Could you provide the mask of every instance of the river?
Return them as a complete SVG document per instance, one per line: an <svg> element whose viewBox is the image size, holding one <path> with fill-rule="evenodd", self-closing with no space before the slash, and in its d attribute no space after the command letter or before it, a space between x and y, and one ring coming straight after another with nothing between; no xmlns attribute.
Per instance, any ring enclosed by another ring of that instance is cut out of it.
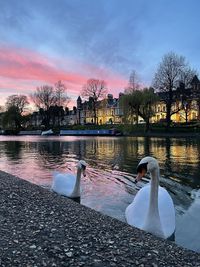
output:
<svg viewBox="0 0 200 267"><path fill-rule="evenodd" d="M52 182L52 175L53 171L68 172L75 172L76 164L79 159L83 159L88 163L87 170L87 176L83 178L81 182L82 186L81 204L89 207L125 222L124 212L126 208L133 199L137 191L149 181L148 176L136 185L133 182L136 175L136 168L139 161L145 156L149 155L157 158L159 162L161 175L160 184L167 189L174 201L176 212L176 224L175 243L181 246L200 252L200 152L200 139L192 138L161 138L139 137L91 137L53 136L49 137L41 136L0 136L0 169L36 184L44 187L50 190L50 186Z"/></svg>

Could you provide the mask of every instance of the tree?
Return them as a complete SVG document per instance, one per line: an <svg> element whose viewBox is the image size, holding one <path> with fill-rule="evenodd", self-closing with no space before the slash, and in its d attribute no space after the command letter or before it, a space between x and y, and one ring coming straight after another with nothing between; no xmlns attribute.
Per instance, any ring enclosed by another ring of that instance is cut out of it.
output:
<svg viewBox="0 0 200 267"><path fill-rule="evenodd" d="M192 85L193 97L196 101L196 107L198 110L198 115L197 117L199 121L200 119L200 82L197 76L198 75L195 75L192 80L191 85Z"/></svg>
<svg viewBox="0 0 200 267"><path fill-rule="evenodd" d="M133 90L133 91L123 95L121 98L123 108L126 119L126 120L131 122L132 123L136 122L137 125L138 123L138 116L139 116L145 120L146 124L146 131L150 130L149 129L150 122L150 118L154 115L155 111L154 104L158 101L158 97L154 92L153 88L145 88L141 90Z"/></svg>
<svg viewBox="0 0 200 267"><path fill-rule="evenodd" d="M155 113L155 105L158 100L158 96L154 93L154 89L152 88L145 88L142 90L141 99L141 103L138 110L138 115L143 118L146 123L146 131L149 131L150 123L150 119Z"/></svg>
<svg viewBox="0 0 200 267"><path fill-rule="evenodd" d="M83 97L87 97L90 99L91 103L91 108L93 113L94 123L97 124L98 124L97 111L97 104L99 100L105 98L107 91L106 84L104 80L93 79L89 79L85 85L83 87L82 91L82 95Z"/></svg>
<svg viewBox="0 0 200 267"><path fill-rule="evenodd" d="M50 116L52 120L52 124L53 126L58 125L60 126L60 118L63 118L64 116L64 111L62 106L58 106L56 105L54 106L50 106L49 111Z"/></svg>
<svg viewBox="0 0 200 267"><path fill-rule="evenodd" d="M191 83L193 79L197 74L197 71L193 69L192 69L188 66L186 66L181 73L180 81L184 86L186 89L191 86Z"/></svg>
<svg viewBox="0 0 200 267"><path fill-rule="evenodd" d="M135 70L133 70L130 75L129 80L128 86L125 90L125 93L129 93L133 91L138 90L140 89L139 80L138 76Z"/></svg>
<svg viewBox="0 0 200 267"><path fill-rule="evenodd" d="M179 107L180 111L180 116L184 119L187 124L189 116L191 113L193 107L194 109L193 100L193 94L190 86L188 89L184 85L188 83L180 82L180 84L176 91L176 95L175 95L177 103L176 105ZM189 81L188 86L190 85L191 87L191 79L190 82Z"/></svg>
<svg viewBox="0 0 200 267"><path fill-rule="evenodd" d="M24 112L26 107L29 103L27 99L27 96L23 95L11 95L10 97L9 95L6 101L6 111L3 116L3 123L4 127L8 127L15 128L15 130L19 130L22 126L22 125L25 120L23 113Z"/></svg>
<svg viewBox="0 0 200 267"><path fill-rule="evenodd" d="M138 114L141 103L142 97L141 99L142 92L139 90L131 90L129 91L125 91L124 95L120 98L120 105L123 111L124 117L124 122L128 122L132 124L136 122L137 125L138 123L138 118L139 114Z"/></svg>
<svg viewBox="0 0 200 267"><path fill-rule="evenodd" d="M31 96L31 98L36 106L36 107L41 108L43 108L47 112L50 106L55 104L56 100L54 91L52 86L46 85L42 85L44 86L38 87L36 88L36 92L34 92Z"/></svg>
<svg viewBox="0 0 200 267"><path fill-rule="evenodd" d="M55 95L56 103L59 107L62 106L67 106L69 104L70 100L70 99L67 95L66 90L67 92L67 87L60 81L58 81L55 85Z"/></svg>
<svg viewBox="0 0 200 267"><path fill-rule="evenodd" d="M124 96L121 98L120 103L122 109L124 114L124 120L126 121L130 121L132 124L135 120L138 125L138 109L141 98L140 85L138 76L135 70L133 70L130 75L128 85L125 89L124 92ZM130 108L127 108L127 104L128 106Z"/></svg>
<svg viewBox="0 0 200 267"><path fill-rule="evenodd" d="M11 95L10 97L9 95L6 101L6 108L7 110L11 107L13 106L17 108L19 113L21 114L25 111L26 107L29 103L27 97L28 96L22 95Z"/></svg>
<svg viewBox="0 0 200 267"><path fill-rule="evenodd" d="M31 98L38 109L43 109L44 111L44 118L43 120L45 124L45 127L49 127L50 120L49 107L55 104L56 100L54 89L52 86L46 85L42 85L44 86L38 87L36 88L36 92L34 92L31 96Z"/></svg>
<svg viewBox="0 0 200 267"><path fill-rule="evenodd" d="M170 127L171 115L179 111L179 109L172 110L172 106L174 101L174 94L175 90L179 85L183 78L185 82L188 81L192 71L189 67L187 63L186 64L185 59L183 56L179 56L173 52L164 55L164 56L158 68L154 78L153 85L156 90L162 92L164 92L163 97L163 101L165 102L166 106L166 114L167 128L169 128Z"/></svg>
<svg viewBox="0 0 200 267"><path fill-rule="evenodd" d="M10 106L3 115L2 123L5 128L7 127L12 129L19 130L21 128L22 116L20 112L18 107L14 106Z"/></svg>
<svg viewBox="0 0 200 267"><path fill-rule="evenodd" d="M63 116L65 115L63 115L64 109L63 111L63 106L67 106L69 104L70 100L70 99L67 94L67 89L65 85L60 81L58 81L55 85L55 91L56 107L56 111L54 114L55 116L55 113L58 119L58 124L60 127L60 122Z"/></svg>
<svg viewBox="0 0 200 267"><path fill-rule="evenodd" d="M192 106L192 101L190 100L183 101L185 100L183 100L182 104L182 108L184 112L184 116L185 114L184 118L186 123L188 122L188 118L191 112Z"/></svg>
<svg viewBox="0 0 200 267"><path fill-rule="evenodd" d="M70 100L66 93L67 88L66 87L61 81L58 81L55 85L55 87L47 85L44 85L40 87L37 87L35 92L31 95L31 98L38 109L43 109L44 113L43 114L43 121L46 127L46 128L50 126L51 115L53 115L53 124L55 120L55 111L59 106L61 110L62 108L63 110L63 105L67 105L68 104ZM62 115L62 112L59 112L59 116L63 116ZM55 106L57 107L54 110L52 107ZM58 119L60 125L60 117ZM50 111L50 107L51 107L51 109Z"/></svg>

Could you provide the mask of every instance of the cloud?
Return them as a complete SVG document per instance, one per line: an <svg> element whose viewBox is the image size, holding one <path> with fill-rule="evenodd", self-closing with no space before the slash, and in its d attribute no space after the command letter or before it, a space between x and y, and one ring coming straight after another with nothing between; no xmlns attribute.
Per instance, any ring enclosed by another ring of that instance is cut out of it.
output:
<svg viewBox="0 0 200 267"><path fill-rule="evenodd" d="M103 79L107 82L109 89L113 91L113 93L118 94L126 84L126 81L123 76L115 73L108 69L101 69L94 65L78 63L70 59L60 58L49 58L33 51L21 49L13 47L0 47L0 83L1 93L8 91L11 95L15 90L21 93L28 94L34 91L39 86L46 84L54 85L59 80L65 83L68 89L68 94L74 96L74 95L78 96L82 90L82 86L86 83L89 78Z"/></svg>
<svg viewBox="0 0 200 267"><path fill-rule="evenodd" d="M32 50L34 49L42 53L58 55L62 54L66 57L72 57L76 60L84 62L92 62L100 67L111 68L116 71L126 74L130 71L130 65L135 66L141 64L140 60L137 56L136 50L140 43L141 35L137 28L137 24L138 14L140 14L142 6L138 5L133 5L132 1L127 0L125 5L123 0L98 1L88 0L83 2L82 0L65 1L61 0L58 2L54 0L50 1L45 0L41 1L38 0L32 1L25 0L17 1L6 0L3 4L3 14L0 15L1 20L0 30L1 36L3 35L5 42L11 42L16 45L24 47L28 46Z"/></svg>
<svg viewBox="0 0 200 267"><path fill-rule="evenodd" d="M199 70L199 53L198 44L200 33L198 29L199 21L199 1L194 0L192 4L185 0L157 0L153 1L141 0L137 1L129 0L72 0L19 0L1 1L0 24L0 34L1 38L0 45L0 92L5 88L9 90L24 90L27 85L27 92L45 83L54 83L58 80L64 80L74 98L81 90L83 84L90 78L98 78L106 80L109 88L116 96L126 85L132 70L136 70L143 83L150 85L158 64L166 52L173 51L184 56L193 64L195 68Z"/></svg>
<svg viewBox="0 0 200 267"><path fill-rule="evenodd" d="M68 73L63 72L65 71L60 70L54 66L52 62L47 58L41 55L34 52L29 51L20 49L21 50L13 50L6 48L0 48L0 76L18 80L35 80L43 82L54 83L55 81L62 80L72 83L83 82L86 78L78 74Z"/></svg>

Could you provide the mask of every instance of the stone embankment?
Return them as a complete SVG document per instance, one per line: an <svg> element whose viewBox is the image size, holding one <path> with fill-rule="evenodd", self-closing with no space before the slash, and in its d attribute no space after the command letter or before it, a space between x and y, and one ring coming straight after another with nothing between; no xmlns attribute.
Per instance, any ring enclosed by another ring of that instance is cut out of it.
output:
<svg viewBox="0 0 200 267"><path fill-rule="evenodd" d="M137 229L131 227L126 224L92 210L64 197L60 196L43 188L3 172L0 172L0 267L35 267L44 266L51 267L74 266L99 267L116 266L120 267L127 266L194 266L200 266L200 254L178 247L172 242L159 239L151 235Z"/></svg>

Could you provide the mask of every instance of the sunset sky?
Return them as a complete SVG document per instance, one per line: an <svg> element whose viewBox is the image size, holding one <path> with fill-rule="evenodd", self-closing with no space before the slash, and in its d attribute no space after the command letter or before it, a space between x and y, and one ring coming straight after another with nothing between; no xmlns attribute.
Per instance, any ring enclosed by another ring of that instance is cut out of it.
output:
<svg viewBox="0 0 200 267"><path fill-rule="evenodd" d="M0 0L0 106L4 103L7 96L14 94L24 94L29 95L36 90L36 87L47 84L54 85L58 80L62 80L68 89L68 94L74 101L78 96L83 86L89 78L104 79L107 83L108 91L117 97L127 84L131 71L134 70L138 73L140 81L145 85L150 85L158 65L164 54L171 51L184 56L192 68L196 69L200 74L200 18L199 14L200 6L200 0L87 0Z"/></svg>

